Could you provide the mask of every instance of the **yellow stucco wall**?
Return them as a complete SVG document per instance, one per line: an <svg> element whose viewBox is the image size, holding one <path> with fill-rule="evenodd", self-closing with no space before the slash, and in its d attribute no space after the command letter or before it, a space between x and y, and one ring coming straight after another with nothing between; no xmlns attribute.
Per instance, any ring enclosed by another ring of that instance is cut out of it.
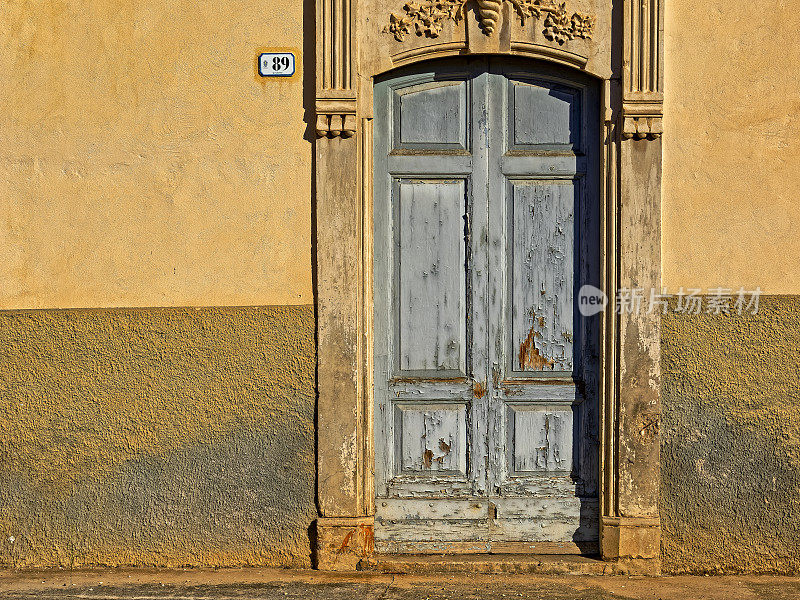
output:
<svg viewBox="0 0 800 600"><path fill-rule="evenodd" d="M795 39L800 27L800 13L797 2L752 3L685 0L671 0L666 3L665 32L665 120L663 188L663 283L673 290L683 285L702 288L756 286L770 294L795 294L800 292L800 161L800 48Z"/></svg>
<svg viewBox="0 0 800 600"><path fill-rule="evenodd" d="M277 304L304 304L311 301L310 233L311 143L304 117L308 102L303 95L303 32L314 24L299 0L281 4L279 11L269 2L195 2L15 1L5 4L0 24L0 131L0 308ZM787 42L800 27L800 16L791 3L778 3L767 11L758 5L674 0L666 6L666 74L663 231L664 282L668 287L759 286L767 293L800 293L800 175L795 167L800 153L800 122L792 116L800 110L800 46ZM259 81L252 71L255 54L264 46L296 48L301 70L294 79Z"/></svg>
<svg viewBox="0 0 800 600"><path fill-rule="evenodd" d="M127 2L108 0L9 0L0 13L0 283L0 308L302 304L311 302L310 234L311 146L304 121L302 53L304 19L302 2L180 0ZM265 46L296 48L300 70L294 78L260 81L253 70L256 53Z"/></svg>

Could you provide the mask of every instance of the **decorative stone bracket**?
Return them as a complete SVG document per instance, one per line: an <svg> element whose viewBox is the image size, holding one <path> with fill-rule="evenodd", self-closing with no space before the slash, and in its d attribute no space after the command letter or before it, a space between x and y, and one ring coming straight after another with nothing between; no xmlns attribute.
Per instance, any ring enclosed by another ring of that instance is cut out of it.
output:
<svg viewBox="0 0 800 600"><path fill-rule="evenodd" d="M356 134L356 98L318 98L316 104L316 112L317 116L315 129L318 137L336 137L349 138Z"/></svg>
<svg viewBox="0 0 800 600"><path fill-rule="evenodd" d="M652 140L662 135L663 95L663 9L662 0L626 0L624 7L625 36L624 51L622 120L622 139L645 139Z"/></svg>
<svg viewBox="0 0 800 600"><path fill-rule="evenodd" d="M662 135L663 131L662 119L663 111L663 104L660 102L623 102L623 122L622 139L652 139Z"/></svg>
<svg viewBox="0 0 800 600"><path fill-rule="evenodd" d="M316 6L317 42L316 133L318 137L343 138L353 137L356 132L357 97L354 88L354 43L355 13L353 0L317 0Z"/></svg>

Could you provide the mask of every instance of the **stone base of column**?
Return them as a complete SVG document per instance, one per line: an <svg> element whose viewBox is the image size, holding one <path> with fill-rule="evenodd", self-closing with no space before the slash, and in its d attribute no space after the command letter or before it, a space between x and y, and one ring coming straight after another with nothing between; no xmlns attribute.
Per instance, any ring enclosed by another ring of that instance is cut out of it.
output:
<svg viewBox="0 0 800 600"><path fill-rule="evenodd" d="M610 561L623 561L640 566L635 570L656 571L651 574L660 573L660 550L661 528L659 518L603 517L601 535L601 552L603 560Z"/></svg>
<svg viewBox="0 0 800 600"><path fill-rule="evenodd" d="M351 517L349 518L318 518L316 522L316 550L315 565L317 569L329 571L355 571L359 561L372 555L374 548L374 517Z"/></svg>

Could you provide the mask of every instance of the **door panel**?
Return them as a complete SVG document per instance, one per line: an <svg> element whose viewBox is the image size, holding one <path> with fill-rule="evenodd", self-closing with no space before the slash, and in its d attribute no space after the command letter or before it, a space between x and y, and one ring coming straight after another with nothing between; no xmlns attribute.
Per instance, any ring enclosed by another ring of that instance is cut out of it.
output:
<svg viewBox="0 0 800 600"><path fill-rule="evenodd" d="M572 451L573 417L571 405L521 403L520 404L507 404L509 429L508 449L510 454L510 467L513 475L523 474L570 473L572 469Z"/></svg>
<svg viewBox="0 0 800 600"><path fill-rule="evenodd" d="M508 215L508 255L509 260L508 293L510 300L511 346L506 350L512 359L512 371L560 371L572 373L573 367L574 210L577 203L573 180L534 180L510 180Z"/></svg>
<svg viewBox="0 0 800 600"><path fill-rule="evenodd" d="M444 471L453 471L466 478L467 473L467 461L466 404L398 404L394 405L398 416L395 429L400 438L396 443L401 450L401 456L398 466L401 473L414 473L425 474Z"/></svg>
<svg viewBox="0 0 800 600"><path fill-rule="evenodd" d="M598 96L592 81L564 70L537 64L532 76L526 63L512 63L512 69L485 57L458 62L439 62L430 71L408 69L375 85L375 252L376 548L380 551L413 552L541 551L545 542L560 552L586 551L597 538L597 320L580 318L575 309L576 290L585 283L599 285L599 164Z"/></svg>
<svg viewBox="0 0 800 600"><path fill-rule="evenodd" d="M467 96L468 85L466 81L431 81L394 90L393 109L395 120L395 148L457 148L463 150L467 149L467 127L468 123Z"/></svg>
<svg viewBox="0 0 800 600"><path fill-rule="evenodd" d="M427 181L402 181L398 183L397 204L398 213L395 219L397 284L396 319L398 326L397 343L400 372L415 371L421 374L431 371L450 376L464 376L466 367L466 335L465 260L466 256L464 230L465 200L465 185L463 180L431 180Z"/></svg>
<svg viewBox="0 0 800 600"><path fill-rule="evenodd" d="M509 113L511 117L509 130L512 150L539 146L560 147L564 149L577 148L580 142L579 118L580 114L580 94L576 89L543 80L519 80L509 79Z"/></svg>

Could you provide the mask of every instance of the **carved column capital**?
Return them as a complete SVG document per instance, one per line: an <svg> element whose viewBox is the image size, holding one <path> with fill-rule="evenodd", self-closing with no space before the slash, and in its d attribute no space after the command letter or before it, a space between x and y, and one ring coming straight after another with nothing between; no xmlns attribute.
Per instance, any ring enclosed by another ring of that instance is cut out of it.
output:
<svg viewBox="0 0 800 600"><path fill-rule="evenodd" d="M318 98L316 102L316 112L317 116L315 129L318 137L336 137L349 138L356 134L356 97L334 98Z"/></svg>
<svg viewBox="0 0 800 600"><path fill-rule="evenodd" d="M622 139L653 139L663 134L663 104L659 96L642 101L630 100L623 102L623 118Z"/></svg>
<svg viewBox="0 0 800 600"><path fill-rule="evenodd" d="M622 116L623 120L622 139L654 139L662 135L663 97L663 0L625 0L624 7L623 90Z"/></svg>
<svg viewBox="0 0 800 600"><path fill-rule="evenodd" d="M350 138L356 134L356 95L354 87L354 33L355 26L353 5L355 0L317 0L316 9L317 31L317 55L316 132L318 137L334 137Z"/></svg>

